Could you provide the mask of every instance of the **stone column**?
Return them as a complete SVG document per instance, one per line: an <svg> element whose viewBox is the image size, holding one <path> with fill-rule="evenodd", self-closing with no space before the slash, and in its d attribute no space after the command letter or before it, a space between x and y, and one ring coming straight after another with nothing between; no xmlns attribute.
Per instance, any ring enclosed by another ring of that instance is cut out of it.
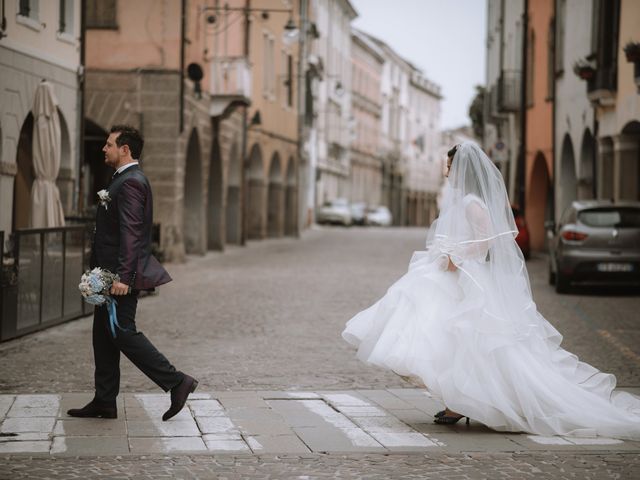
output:
<svg viewBox="0 0 640 480"><path fill-rule="evenodd" d="M640 200L640 193L639 189L640 185L640 136L621 134L614 137L613 167L614 179L614 198L617 200Z"/></svg>
<svg viewBox="0 0 640 480"><path fill-rule="evenodd" d="M613 156L613 144L610 138L607 137L598 139L597 191L599 199L610 199L614 198L614 170L613 165L614 161Z"/></svg>

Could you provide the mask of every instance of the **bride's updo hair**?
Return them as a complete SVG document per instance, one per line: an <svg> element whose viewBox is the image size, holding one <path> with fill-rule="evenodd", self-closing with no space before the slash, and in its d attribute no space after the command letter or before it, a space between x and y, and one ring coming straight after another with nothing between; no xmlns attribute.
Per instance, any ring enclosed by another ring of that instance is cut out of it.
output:
<svg viewBox="0 0 640 480"><path fill-rule="evenodd" d="M455 155L460 145L455 145L447 152L447 156L453 160L453 158Z"/></svg>

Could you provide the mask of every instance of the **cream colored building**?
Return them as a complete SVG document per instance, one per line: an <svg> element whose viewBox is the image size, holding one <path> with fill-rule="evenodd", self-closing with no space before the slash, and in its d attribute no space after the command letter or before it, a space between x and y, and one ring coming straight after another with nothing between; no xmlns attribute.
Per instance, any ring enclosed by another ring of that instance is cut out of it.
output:
<svg viewBox="0 0 640 480"><path fill-rule="evenodd" d="M516 199L517 166L521 145L521 136L520 125L522 121L521 105L523 21L524 0L487 0L487 44L486 87L483 148L498 167L503 175L511 199Z"/></svg>
<svg viewBox="0 0 640 480"><path fill-rule="evenodd" d="M358 15L348 0L312 0L310 5L318 36L311 46L310 53L313 57L317 69L321 72L314 87L313 98L315 121L309 136L308 148L315 184L315 206L340 197L349 198L350 181L349 177L351 157L350 150L355 126L351 110L352 101L351 96L351 21Z"/></svg>
<svg viewBox="0 0 640 480"><path fill-rule="evenodd" d="M0 230L8 233L17 228L25 228L29 226L31 188L33 183L32 149L33 121L32 108L36 89L42 80L50 82L57 100L61 131L61 166L56 180L65 215L73 214L76 204L76 187L79 174L78 157L80 122L80 30L81 0L51 1L32 0L28 1L3 1L3 10L6 25L0 32Z"/></svg>
<svg viewBox="0 0 640 480"><path fill-rule="evenodd" d="M380 142L382 105L381 90L381 79L382 69L385 61L382 50L364 34L356 29L352 29L352 43L351 47L352 65L352 109L355 126L353 140L351 145L350 192L350 202L363 203L372 206L380 205L382 201L383 161Z"/></svg>
<svg viewBox="0 0 640 480"><path fill-rule="evenodd" d="M638 78L634 78L634 62L627 61L624 49L628 42L640 43L640 25L637 20L640 16L640 3L633 0L616 0L609 2L598 2L601 9L595 12L598 21L594 22L595 76L587 85L588 96L596 108L596 117L598 121L597 192L598 198L610 198L624 200L640 200L640 96L638 88ZM614 38L608 38L601 33L610 29L614 34Z"/></svg>
<svg viewBox="0 0 640 480"><path fill-rule="evenodd" d="M426 78L420 70L413 68L409 82L409 100L407 134L407 140L403 145L406 162L404 175L405 179L404 186L406 202L406 213L405 224L415 226L427 226L437 217L437 196L442 184L442 174L439 165L438 154L440 150L441 133L440 128L441 98L440 87Z"/></svg>
<svg viewBox="0 0 640 480"><path fill-rule="evenodd" d="M596 193L594 175L596 147L594 133L596 128L594 110L587 96L585 83L573 72L573 64L592 53L592 23L594 1L586 0L561 0L556 3L555 56L555 149L557 161L555 163L555 218L560 219L562 214L573 200L594 198Z"/></svg>

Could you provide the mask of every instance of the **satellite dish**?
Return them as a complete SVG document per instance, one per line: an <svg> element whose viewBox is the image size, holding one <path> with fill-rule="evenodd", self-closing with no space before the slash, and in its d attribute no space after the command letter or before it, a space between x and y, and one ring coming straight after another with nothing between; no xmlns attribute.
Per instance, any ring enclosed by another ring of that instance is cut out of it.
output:
<svg viewBox="0 0 640 480"><path fill-rule="evenodd" d="M187 70L188 78L191 80L195 82L199 82L203 77L203 71L199 64L195 63L191 63L187 66Z"/></svg>

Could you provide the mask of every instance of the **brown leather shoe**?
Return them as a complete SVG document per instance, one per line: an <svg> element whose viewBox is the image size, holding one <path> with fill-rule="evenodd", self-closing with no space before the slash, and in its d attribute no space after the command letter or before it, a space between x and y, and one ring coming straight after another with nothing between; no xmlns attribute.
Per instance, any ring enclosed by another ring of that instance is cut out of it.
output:
<svg viewBox="0 0 640 480"><path fill-rule="evenodd" d="M171 418L180 412L186 403L189 393L193 393L196 389L198 385L198 381L187 375L185 375L181 383L175 387L171 389L171 407L162 415L162 420L165 421Z"/></svg>
<svg viewBox="0 0 640 480"><path fill-rule="evenodd" d="M82 408L76 409L71 409L67 411L68 415L73 417L90 418L94 418L117 419L117 409L115 404L110 404L99 402L92 400L91 402Z"/></svg>

